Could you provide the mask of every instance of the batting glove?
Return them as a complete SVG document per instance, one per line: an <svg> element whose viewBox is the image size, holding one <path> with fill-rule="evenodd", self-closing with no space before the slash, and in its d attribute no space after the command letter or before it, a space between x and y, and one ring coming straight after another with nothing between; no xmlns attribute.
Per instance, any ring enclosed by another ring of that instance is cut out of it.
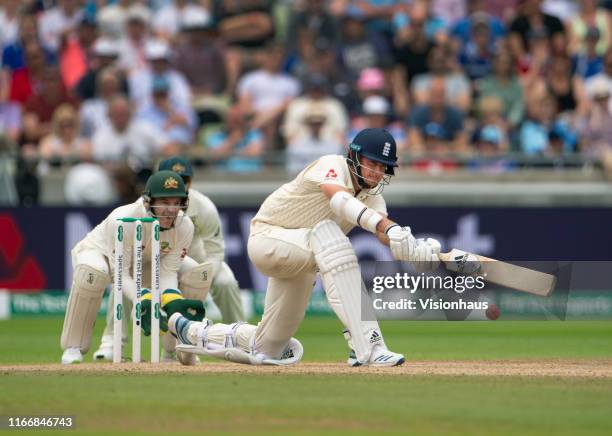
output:
<svg viewBox="0 0 612 436"><path fill-rule="evenodd" d="M439 262L438 254L440 253L441 245L436 239L430 238L425 239L417 239L413 258L411 260L415 269L417 272L432 271L438 268Z"/></svg>
<svg viewBox="0 0 612 436"><path fill-rule="evenodd" d="M402 227L396 224L389 227L386 232L390 242L389 245L394 258L394 259L402 261L411 261L414 256L414 252L416 247L416 241L411 232L410 227Z"/></svg>

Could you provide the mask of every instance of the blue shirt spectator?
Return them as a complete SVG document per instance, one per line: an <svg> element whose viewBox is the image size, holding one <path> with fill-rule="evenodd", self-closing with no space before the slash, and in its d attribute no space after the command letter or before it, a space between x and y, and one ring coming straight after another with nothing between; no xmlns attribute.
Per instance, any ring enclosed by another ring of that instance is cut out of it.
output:
<svg viewBox="0 0 612 436"><path fill-rule="evenodd" d="M216 164L216 168L231 172L241 173L252 172L257 172L262 170L262 159L259 157L249 157L231 156L226 159L221 161ZM263 136L261 132L256 130L248 130L242 138L234 144L234 150L238 152L258 142L263 142ZM220 149L229 138L229 134L224 131L217 131L209 135L207 139L207 144L209 149L214 150Z"/></svg>
<svg viewBox="0 0 612 436"><path fill-rule="evenodd" d="M228 111L226 118L226 129L209 133L205 139L208 150L208 156L214 161L217 168L228 172L245 173L261 171L263 166L264 136L261 131L251 126L250 116L237 105Z"/></svg>

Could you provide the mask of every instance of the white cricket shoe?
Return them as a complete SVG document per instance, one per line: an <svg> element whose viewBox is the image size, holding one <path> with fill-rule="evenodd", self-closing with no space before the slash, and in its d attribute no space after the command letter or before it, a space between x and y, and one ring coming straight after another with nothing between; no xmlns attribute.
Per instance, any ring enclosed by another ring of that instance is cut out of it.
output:
<svg viewBox="0 0 612 436"><path fill-rule="evenodd" d="M73 347L75 348L69 348L64 351L61 360L61 364L66 364L83 363L83 356L79 348Z"/></svg>
<svg viewBox="0 0 612 436"><path fill-rule="evenodd" d="M113 347L112 342L108 343L102 342L99 348L93 354L93 360L98 361L113 361Z"/></svg>
<svg viewBox="0 0 612 436"><path fill-rule="evenodd" d="M365 364L357 360L354 350L351 350L347 362L349 366L354 367L363 366L386 367L397 366L402 365L405 361L404 355L390 351L378 343L373 348L370 358Z"/></svg>
<svg viewBox="0 0 612 436"><path fill-rule="evenodd" d="M296 338L291 338L288 344L283 353L279 359L272 359L264 356L260 364L267 365L286 366L293 365L299 362L303 356L304 350L302 345Z"/></svg>

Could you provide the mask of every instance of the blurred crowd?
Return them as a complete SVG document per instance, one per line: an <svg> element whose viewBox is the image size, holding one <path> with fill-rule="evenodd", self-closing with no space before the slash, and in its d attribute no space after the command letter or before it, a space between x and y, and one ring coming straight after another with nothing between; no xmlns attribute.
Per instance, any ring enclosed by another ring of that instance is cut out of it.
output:
<svg viewBox="0 0 612 436"><path fill-rule="evenodd" d="M367 127L386 127L396 137L404 163L418 169L468 167L507 171L536 157L555 163L567 155L610 166L612 145L612 1L582 0L161 0L0 0L0 44L3 48L0 81L0 152L8 150L16 157L16 187L21 204L36 204L45 176L58 167L70 168L67 184L76 188L65 196L75 204L131 199L161 157L183 153L203 164L227 173L254 173L279 164L294 174L322 154L343 153L358 130Z"/></svg>

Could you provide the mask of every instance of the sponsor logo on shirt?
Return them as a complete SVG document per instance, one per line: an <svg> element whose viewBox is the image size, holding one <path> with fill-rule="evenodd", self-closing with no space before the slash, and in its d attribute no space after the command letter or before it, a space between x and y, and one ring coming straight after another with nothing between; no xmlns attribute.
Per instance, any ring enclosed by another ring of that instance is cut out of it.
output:
<svg viewBox="0 0 612 436"><path fill-rule="evenodd" d="M326 178L331 178L335 179L337 178L337 174L334 169L330 169L327 173L325 177Z"/></svg>

